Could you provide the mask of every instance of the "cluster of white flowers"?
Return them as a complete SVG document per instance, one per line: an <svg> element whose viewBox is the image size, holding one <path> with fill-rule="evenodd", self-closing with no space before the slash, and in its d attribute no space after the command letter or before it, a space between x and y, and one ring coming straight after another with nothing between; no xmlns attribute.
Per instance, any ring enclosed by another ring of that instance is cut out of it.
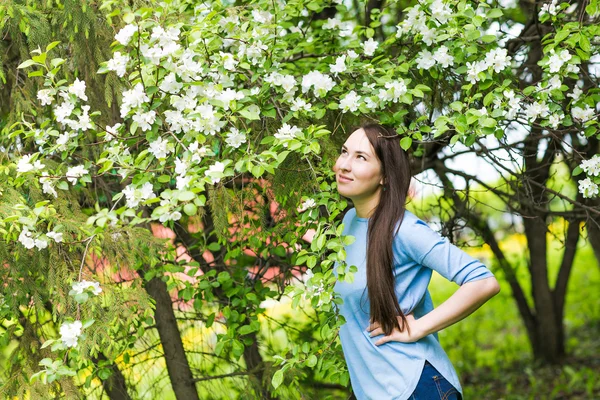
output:
<svg viewBox="0 0 600 400"><path fill-rule="evenodd" d="M312 103L307 103L306 101L299 97L292 100L292 103L290 107L291 111L299 111L301 110L310 111L312 107Z"/></svg>
<svg viewBox="0 0 600 400"><path fill-rule="evenodd" d="M306 199L297 210L299 212L303 212L311 208L314 208L317 204L315 200L311 198L307 199Z"/></svg>
<svg viewBox="0 0 600 400"><path fill-rule="evenodd" d="M122 102L120 110L121 117L125 117L131 110L140 107L145 103L149 101L149 98L145 92L143 85L140 83L138 83L131 89L123 92L122 97Z"/></svg>
<svg viewBox="0 0 600 400"><path fill-rule="evenodd" d="M549 114L549 108L547 104L542 101L535 102L528 104L525 108L525 115L528 121L532 122L539 118L546 118Z"/></svg>
<svg viewBox="0 0 600 400"><path fill-rule="evenodd" d="M246 143L246 139L245 135L236 128L232 127L225 140L228 145L232 147L237 149L238 148L244 143Z"/></svg>
<svg viewBox="0 0 600 400"><path fill-rule="evenodd" d="M347 68L345 63L347 55L342 55L338 57L337 56L335 64L331 64L329 65L331 73L332 72L336 77L338 73L342 73L346 71L348 69Z"/></svg>
<svg viewBox="0 0 600 400"><path fill-rule="evenodd" d="M230 88L227 88L216 95L216 99L222 102L224 110L229 110L231 101L243 99L245 96L242 91L236 91Z"/></svg>
<svg viewBox="0 0 600 400"><path fill-rule="evenodd" d="M476 83L481 79L479 74L487 70L491 67L497 73L503 70L511 65L511 58L508 54L506 49L496 48L487 53L484 60L473 62L466 62L467 70L467 77L472 84Z"/></svg>
<svg viewBox="0 0 600 400"><path fill-rule="evenodd" d="M304 299L307 301L311 301L313 297L314 299L316 296L319 300L316 306L318 309L323 303L322 295L326 290L322 281L317 286L311 281L314 277L314 273L308 268L305 274L304 281L306 284L306 290L304 294ZM331 301L334 298L330 292L327 300Z"/></svg>
<svg viewBox="0 0 600 400"><path fill-rule="evenodd" d="M155 121L156 117L156 112L152 110L147 112L143 112L140 110L138 110L135 115L132 116L132 120L138 124L142 131L147 131L151 129L152 125Z"/></svg>
<svg viewBox="0 0 600 400"><path fill-rule="evenodd" d="M127 45L130 41L133 36L137 31L137 26L132 24L128 24L123 28L115 35L115 39L120 43L123 45Z"/></svg>
<svg viewBox="0 0 600 400"><path fill-rule="evenodd" d="M182 47L177 43L180 32L179 28L172 27L165 31L162 27L157 26L152 29L151 40L155 44L151 47L145 42L140 45L140 51L142 55L150 60L154 65L159 65L162 58L170 56Z"/></svg>
<svg viewBox="0 0 600 400"><path fill-rule="evenodd" d="M508 106L509 108L505 115L507 119L511 120L515 118L518 113L521 109L521 99L515 95L514 91L509 89L502 92L508 101Z"/></svg>
<svg viewBox="0 0 600 400"><path fill-rule="evenodd" d="M116 52L113 54L113 58L108 61L106 67L108 70L116 72L117 76L122 77L125 75L128 63L130 59L129 55L125 54L122 56L120 52Z"/></svg>
<svg viewBox="0 0 600 400"><path fill-rule="evenodd" d="M600 155L594 155L591 159L582 161L581 165L580 166L583 171L588 175L596 176L600 176Z"/></svg>
<svg viewBox="0 0 600 400"><path fill-rule="evenodd" d="M78 340L82 333L82 325L81 321L77 320L73 322L65 322L61 325L60 329L61 339L64 344L68 347L73 347L77 346Z"/></svg>
<svg viewBox="0 0 600 400"><path fill-rule="evenodd" d="M31 171L40 170L44 168L44 166L39 159L32 163L31 160L33 157L33 155L25 155L21 157L17 163L17 173L26 173Z"/></svg>
<svg viewBox="0 0 600 400"><path fill-rule="evenodd" d="M369 39L361 44L363 48L364 54L367 56L372 56L375 52L379 45L379 43L371 38L369 38Z"/></svg>
<svg viewBox="0 0 600 400"><path fill-rule="evenodd" d="M68 92L72 94L73 94L79 98L84 101L88 100L87 96L85 93L86 85L85 81L81 81L77 77L74 82L69 86Z"/></svg>
<svg viewBox="0 0 600 400"><path fill-rule="evenodd" d="M84 166L80 165L78 166L70 167L67 171L66 176L67 180L73 185L77 184L78 178L79 178L89 173L89 172Z"/></svg>
<svg viewBox="0 0 600 400"><path fill-rule="evenodd" d="M291 92L295 91L296 81L293 75L285 75L277 72L273 72L265 78L265 82L270 83L275 86L279 86L283 88L287 92Z"/></svg>
<svg viewBox="0 0 600 400"><path fill-rule="evenodd" d="M33 237L33 233L30 231L28 227L24 226L19 236L18 240L25 248L30 249L37 247L40 251L48 246L48 242L41 235L36 238Z"/></svg>
<svg viewBox="0 0 600 400"><path fill-rule="evenodd" d="M54 99L54 91L50 89L42 89L37 92L37 99L39 99L42 106L44 105L48 105L52 103Z"/></svg>
<svg viewBox="0 0 600 400"><path fill-rule="evenodd" d="M538 14L540 18L544 15L548 14L552 16L556 16L558 13L557 0L552 0L551 2L543 4Z"/></svg>
<svg viewBox="0 0 600 400"><path fill-rule="evenodd" d="M83 281L73 283L72 286L72 290L75 295L81 294L89 288L91 293L95 295L99 295L102 291L98 282L93 282L85 280L81 280Z"/></svg>
<svg viewBox="0 0 600 400"><path fill-rule="evenodd" d="M417 68L422 69L427 69L431 68L437 64L444 68L454 65L454 58L449 52L449 50L446 46L442 45L433 53L427 50L422 50L418 55L416 59L417 64Z"/></svg>
<svg viewBox="0 0 600 400"><path fill-rule="evenodd" d="M585 122L593 119L595 115L595 109L591 108L589 105L585 105L585 108L577 107L572 107L571 111L573 118L581 122Z"/></svg>
<svg viewBox="0 0 600 400"><path fill-rule="evenodd" d="M301 133L300 128L284 123L281 128L278 129L277 133L274 134L274 137L282 142L283 146L286 147L288 146L288 141L294 139L297 135Z"/></svg>
<svg viewBox="0 0 600 400"><path fill-rule="evenodd" d="M42 191L46 194L50 194L57 198L57 193L53 185L53 179L49 177L48 172L44 171L39 179L39 181L42 186Z"/></svg>
<svg viewBox="0 0 600 400"><path fill-rule="evenodd" d="M220 182L220 180L223 176L223 173L225 169L225 164L219 161L216 162L205 171L205 176L206 176L211 179L211 183L214 184Z"/></svg>
<svg viewBox="0 0 600 400"><path fill-rule="evenodd" d="M154 142L149 143L149 147L148 151L152 154L158 159L163 159L167 157L167 155L174 151L174 144L166 140L159 136Z"/></svg>
<svg viewBox="0 0 600 400"><path fill-rule="evenodd" d="M570 54L568 50L564 49L557 53L552 48L550 51L550 56L548 60L549 73L555 73L559 72L563 65L573 58L571 54Z"/></svg>
<svg viewBox="0 0 600 400"><path fill-rule="evenodd" d="M579 187L578 185L579 192L583 194L583 197L587 198L591 198L597 196L600 192L598 184L597 184L588 177L584 179L579 181Z"/></svg>
<svg viewBox="0 0 600 400"><path fill-rule="evenodd" d="M333 88L336 84L331 77L318 71L313 71L303 76L302 82L301 84L303 93L308 92L312 86L315 96L323 96Z"/></svg>
<svg viewBox="0 0 600 400"><path fill-rule="evenodd" d="M353 112L357 111L360 105L360 101L361 97L353 90L345 95L340 101L339 106L343 113L345 113L349 111Z"/></svg>
<svg viewBox="0 0 600 400"><path fill-rule="evenodd" d="M403 79L393 81L386 82L384 87L388 90L380 89L379 92L379 97L381 101L387 102L391 101L397 103L401 96L407 93L407 87Z"/></svg>
<svg viewBox="0 0 600 400"><path fill-rule="evenodd" d="M126 206L130 208L137 208L141 202L145 201L152 198L157 197L153 191L153 185L149 182L145 182L140 189L132 184L128 185L122 192L126 198Z"/></svg>

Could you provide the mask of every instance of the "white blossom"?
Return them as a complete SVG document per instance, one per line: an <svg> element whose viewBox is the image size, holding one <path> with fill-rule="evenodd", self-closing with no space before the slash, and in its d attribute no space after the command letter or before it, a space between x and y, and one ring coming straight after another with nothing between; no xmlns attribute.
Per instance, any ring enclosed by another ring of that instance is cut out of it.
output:
<svg viewBox="0 0 600 400"><path fill-rule="evenodd" d="M130 208L137 208L141 202L145 201L152 198L155 198L156 196L153 191L153 187L150 182L146 182L141 188L137 188L132 184L128 185L122 192L126 198L126 206Z"/></svg>
<svg viewBox="0 0 600 400"><path fill-rule="evenodd" d="M291 111L299 111L301 110L310 111L312 104L307 102L301 98L298 97L293 100L291 105L290 107Z"/></svg>
<svg viewBox="0 0 600 400"><path fill-rule="evenodd" d="M156 116L156 112L152 110L147 112L143 112L139 109L132 117L133 121L137 123L140 128L144 131L148 131L152 128L152 124L155 122Z"/></svg>
<svg viewBox="0 0 600 400"><path fill-rule="evenodd" d="M542 102L535 102L526 106L525 110L525 114L528 120L533 122L539 117L545 118L549 113L549 109L547 104Z"/></svg>
<svg viewBox="0 0 600 400"><path fill-rule="evenodd" d="M387 92L391 98L390 99L392 102L397 103L401 96L407 93L407 87L403 79L399 79L399 80L387 82L384 86L388 89Z"/></svg>
<svg viewBox="0 0 600 400"><path fill-rule="evenodd" d="M222 64L225 69L231 71L235 71L236 66L239 62L234 58L233 54L229 53L219 52L220 55L222 60Z"/></svg>
<svg viewBox="0 0 600 400"><path fill-rule="evenodd" d="M581 89L577 86L575 86L573 90L573 93L569 94L567 94L567 97L570 97L575 101L579 100L580 96L583 94L583 90Z"/></svg>
<svg viewBox="0 0 600 400"><path fill-rule="evenodd" d="M345 64L346 56L347 55L344 55L337 57L335 64L331 64L329 65L330 69L330 71L336 75L339 73L345 72L347 69Z"/></svg>
<svg viewBox="0 0 600 400"><path fill-rule="evenodd" d="M91 292L95 295L99 295L102 291L98 282L93 282L85 280L81 280L83 281L73 283L72 285L72 289L75 294L82 294L86 289L91 288Z"/></svg>
<svg viewBox="0 0 600 400"><path fill-rule="evenodd" d="M486 68L492 67L496 73L500 72L511 65L511 58L508 54L507 50L503 48L497 48L488 52L485 57L485 62Z"/></svg>
<svg viewBox="0 0 600 400"><path fill-rule="evenodd" d="M353 50L348 50L347 52L347 56L351 59L355 59L358 58L359 55Z"/></svg>
<svg viewBox="0 0 600 400"><path fill-rule="evenodd" d="M145 103L149 101L149 98L145 92L142 84L138 83L130 90L123 92L121 110L121 117L125 117L128 112L132 109L138 108Z"/></svg>
<svg viewBox="0 0 600 400"><path fill-rule="evenodd" d="M255 21L262 24L268 24L272 19L272 14L267 11L262 11L255 9L252 12L252 16Z"/></svg>
<svg viewBox="0 0 600 400"><path fill-rule="evenodd" d="M176 188L179 190L181 190L187 187L188 187L189 184L192 178L192 176L185 176L179 175L177 176L176 177Z"/></svg>
<svg viewBox="0 0 600 400"><path fill-rule="evenodd" d="M572 58L571 54L565 49L559 53L555 53L554 50L550 50L550 56L548 61L549 71L551 73L555 73L559 72L562 66Z"/></svg>
<svg viewBox="0 0 600 400"><path fill-rule="evenodd" d="M39 99L42 106L51 104L54 101L53 92L51 89L42 89L37 92L37 99Z"/></svg>
<svg viewBox="0 0 600 400"><path fill-rule="evenodd" d="M244 134L234 127L233 129L232 127L230 132L229 132L225 141L230 146L237 149L238 148L244 143L246 143L246 138Z"/></svg>
<svg viewBox="0 0 600 400"><path fill-rule="evenodd" d="M353 90L348 93L341 99L339 104L341 109L344 114L349 111L353 112L357 111L360 105L360 96Z"/></svg>
<svg viewBox="0 0 600 400"><path fill-rule="evenodd" d="M432 17L436 20L441 24L445 24L448 20L451 15L452 15L452 11L448 5L441 0L434 0L430 6L431 14L432 12Z"/></svg>
<svg viewBox="0 0 600 400"><path fill-rule="evenodd" d="M598 155L594 155L591 159L582 161L581 166L582 169L587 175L598 176L600 175L600 156Z"/></svg>
<svg viewBox="0 0 600 400"><path fill-rule="evenodd" d="M364 54L367 56L372 56L375 52L379 45L379 43L371 38L369 38L369 39L361 44L363 48Z"/></svg>
<svg viewBox="0 0 600 400"><path fill-rule="evenodd" d="M48 247L48 241L40 237L39 237L34 240L34 244L37 249L40 250L44 249Z"/></svg>
<svg viewBox="0 0 600 400"><path fill-rule="evenodd" d="M298 209L298 212L303 212L310 208L312 208L316 206L316 202L314 199L310 198L306 200L305 200Z"/></svg>
<svg viewBox="0 0 600 400"><path fill-rule="evenodd" d="M165 223L163 222L171 221L169 220L175 221L179 220L182 216L182 215L179 211L176 211L172 212L168 212L164 213L159 217L159 221Z"/></svg>
<svg viewBox="0 0 600 400"><path fill-rule="evenodd" d="M302 132L298 127L294 126L284 123L280 129L274 135L274 137L282 141L285 141L293 139ZM282 146L287 147L288 143L284 142Z"/></svg>
<svg viewBox="0 0 600 400"><path fill-rule="evenodd" d="M561 122L564 117L564 115L556 113L554 114L552 114L548 119L549 125L554 129L558 129L559 126Z"/></svg>
<svg viewBox="0 0 600 400"><path fill-rule="evenodd" d="M71 323L65 322L61 325L60 329L61 339L64 344L68 347L73 347L77 346L78 339L82 332L82 322L78 320Z"/></svg>
<svg viewBox="0 0 600 400"><path fill-rule="evenodd" d="M217 100L222 101L224 110L228 110L230 106L231 101L243 99L244 98L244 94L240 91L239 92L234 90L230 88L228 88L223 91L217 95Z"/></svg>
<svg viewBox="0 0 600 400"><path fill-rule="evenodd" d="M175 73L171 72L166 76L163 79L159 87L162 91L172 94L177 93L182 89L183 85L182 83L178 82L177 81Z"/></svg>
<svg viewBox="0 0 600 400"><path fill-rule="evenodd" d="M597 184L595 183L588 177L588 178L579 181L579 192L583 194L583 197L587 198L591 198L599 194L599 188Z"/></svg>
<svg viewBox="0 0 600 400"><path fill-rule="evenodd" d="M454 57L450 54L448 53L449 49L445 46L442 45L437 49L433 55L434 59L439 64L444 68L448 68L446 67L451 66L454 64Z"/></svg>
<svg viewBox="0 0 600 400"><path fill-rule="evenodd" d="M84 101L85 101L89 100L85 94L86 85L85 81L80 81L77 77L74 82L70 86L68 91Z"/></svg>
<svg viewBox="0 0 600 400"><path fill-rule="evenodd" d="M66 176L67 180L73 184L74 186L77 182L78 178L83 176L84 175L89 173L89 172L83 165L79 165L79 166L70 167L67 171Z"/></svg>
<svg viewBox="0 0 600 400"><path fill-rule="evenodd" d="M32 236L32 234L27 227L23 227L23 228L19 236L18 240L24 247L28 249L32 249L35 245L35 241Z"/></svg>
<svg viewBox="0 0 600 400"><path fill-rule="evenodd" d="M339 28L341 27L342 21L337 18L329 18L326 22L322 27L323 29L330 30L334 29Z"/></svg>
<svg viewBox="0 0 600 400"><path fill-rule="evenodd" d="M54 109L54 114L56 118L56 121L63 124L67 122L69 117L72 113L75 107L70 101L65 101L55 108Z"/></svg>
<svg viewBox="0 0 600 400"><path fill-rule="evenodd" d="M115 40L116 40L123 45L127 45L133 36L137 31L137 26L130 24L128 24L118 32L115 36Z"/></svg>
<svg viewBox="0 0 600 400"><path fill-rule="evenodd" d="M580 107L573 107L571 111L572 113L573 118L574 118L582 122L588 121L594 117L595 111L594 109L589 107L587 104L585 109L584 109Z"/></svg>
<svg viewBox="0 0 600 400"><path fill-rule="evenodd" d="M117 76L121 77L125 76L127 65L130 59L129 55L125 54L122 56L120 52L116 52L113 54L113 58L108 61L106 67L108 70L116 72Z"/></svg>
<svg viewBox="0 0 600 400"><path fill-rule="evenodd" d="M418 55L416 59L417 63L417 68L426 70L429 69L435 65L436 61L433 55L430 51L426 50L422 50Z"/></svg>
<svg viewBox="0 0 600 400"><path fill-rule="evenodd" d="M31 159L34 155L25 155L21 158L20 158L17 164L17 172L20 173L24 173L36 170L44 169L44 165L38 160L34 161L36 162L31 163Z"/></svg>
<svg viewBox="0 0 600 400"><path fill-rule="evenodd" d="M303 76L301 85L302 87L302 92L305 93L309 91L311 87L313 87L313 91L316 96L323 96L333 88L335 84L331 77L318 71L313 71Z"/></svg>
<svg viewBox="0 0 600 400"><path fill-rule="evenodd" d="M423 42L430 46L432 45L434 40L438 34L435 28L431 28L425 27L426 28L419 33L421 33Z"/></svg>
<svg viewBox="0 0 600 400"><path fill-rule="evenodd" d="M211 178L213 184L220 182L221 176L221 175L224 171L225 167L225 164L219 161L216 162L205 171L205 176Z"/></svg>
<svg viewBox="0 0 600 400"><path fill-rule="evenodd" d="M181 176L185 176L189 167L188 161L177 158L175 161L175 173Z"/></svg>
<svg viewBox="0 0 600 400"><path fill-rule="evenodd" d="M159 138L149 144L149 152L153 154L157 159L161 159L166 157L170 153L174 150L172 143L171 144L168 140L164 140L161 136Z"/></svg>
<svg viewBox="0 0 600 400"><path fill-rule="evenodd" d="M56 198L57 197L57 193L53 186L53 179L52 179L48 177L48 174L45 170L43 173L42 171L42 176L39 180L40 184L42 184L42 189L43 193L52 195Z"/></svg>
<svg viewBox="0 0 600 400"><path fill-rule="evenodd" d="M119 135L118 129L123 125L120 123L118 123L112 126L112 127L107 125L106 128L105 127L107 133L111 135L111 139L117 139L118 133Z"/></svg>
<svg viewBox="0 0 600 400"><path fill-rule="evenodd" d="M47 233L46 236L52 239L57 243L61 243L63 240L63 234L64 233L51 231Z"/></svg>
<svg viewBox="0 0 600 400"><path fill-rule="evenodd" d="M558 12L557 4L557 0L553 0L549 3L547 3L543 4L539 12L539 17L541 17L546 14L548 14L552 16L556 16Z"/></svg>

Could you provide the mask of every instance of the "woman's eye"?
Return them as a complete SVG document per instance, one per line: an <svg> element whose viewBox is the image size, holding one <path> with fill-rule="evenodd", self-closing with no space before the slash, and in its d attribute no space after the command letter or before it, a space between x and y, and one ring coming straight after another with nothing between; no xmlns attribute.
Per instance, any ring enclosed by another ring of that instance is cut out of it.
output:
<svg viewBox="0 0 600 400"><path fill-rule="evenodd" d="M366 158L364 156L360 155L357 157L364 159L362 160L366 160Z"/></svg>

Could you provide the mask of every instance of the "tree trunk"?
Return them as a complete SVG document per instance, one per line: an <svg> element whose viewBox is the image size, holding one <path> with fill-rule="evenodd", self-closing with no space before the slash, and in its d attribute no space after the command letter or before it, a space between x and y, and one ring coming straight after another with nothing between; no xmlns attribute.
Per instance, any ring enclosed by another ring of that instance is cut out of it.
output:
<svg viewBox="0 0 600 400"><path fill-rule="evenodd" d="M529 259L532 289L536 318L534 337L530 337L531 343L535 358L551 364L558 363L564 355L564 338L562 321L557 323L558 317L548 279L547 268L547 255L546 222L540 217L524 218L524 224L530 255Z"/></svg>
<svg viewBox="0 0 600 400"><path fill-rule="evenodd" d="M180 332L174 314L172 302L165 283L159 278L155 277L145 284L145 289L156 302L155 319L156 325L162 345L168 373L170 378L172 387L178 400L191 400L199 398L183 345Z"/></svg>
<svg viewBox="0 0 600 400"><path fill-rule="evenodd" d="M269 383L264 381L264 362L258 348L258 341L255 333L254 332L248 335L252 340L252 344L248 346L245 346L243 355L248 371L254 371L250 378L254 378L257 382L256 387L260 398L269 400L273 399L269 391Z"/></svg>

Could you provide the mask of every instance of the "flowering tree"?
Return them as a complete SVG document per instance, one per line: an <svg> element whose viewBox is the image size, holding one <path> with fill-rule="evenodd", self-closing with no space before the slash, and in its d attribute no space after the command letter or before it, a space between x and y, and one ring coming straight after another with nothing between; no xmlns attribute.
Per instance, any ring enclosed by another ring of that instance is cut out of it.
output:
<svg viewBox="0 0 600 400"><path fill-rule="evenodd" d="M26 326L43 308L57 327L32 330L47 351L34 378L49 383L61 380L57 391L67 392L70 375L88 368L103 380L101 361L116 361L149 325L157 328L173 390L178 398L198 398L206 377L195 377L186 354L167 289L176 289L180 300L190 303L205 327L223 324L213 354L244 360L245 370L230 373L249 376L256 397L293 396L307 370L316 369L316 379L348 385L335 335L342 320L334 314L333 268L337 263L339 279L352 279L353 266L345 266L343 246L353 239L341 237L340 214L348 205L337 197L331 167L348 126L365 117L395 126L401 135L400 145L412 153L416 171L435 170L462 218L489 243L511 287L537 357L553 363L564 354L563 312L564 295L582 221L588 221L590 238L599 231L597 200L600 172L597 125L596 35L597 3L525 5L502 9L491 3L435 0L408 5L402 2L357 4L356 9L341 2L262 2L236 7L216 2L201 5L182 0L132 10L120 2L104 0L103 11L121 18L108 59L97 72L117 79L125 88L104 114L92 108L87 78L72 78L68 60L54 55L68 53L67 44L52 42L18 65L37 83L37 109L4 129L3 142L11 157L3 159L2 233L10 266L11 279L5 280L16 294L5 310L5 318L20 318L22 304L32 305L22 319ZM531 309L511 266L500 250L482 212L473 208L470 195L455 191L448 175L462 176L468 183L485 181L448 166L449 150L461 145L486 157L509 176L507 187L489 187L506 205L508 211L521 217L528 240L534 305ZM279 355L258 351L264 300L292 297L294 307L309 304L318 311L316 336L305 343L293 343ZM568 220L565 255L555 287L548 285L545 234L549 217ZM130 269L138 286L97 285L88 260ZM549 184L553 163L566 162L578 191L570 193ZM169 227L189 258L182 261L175 249L151 237L152 223ZM63 282L57 291L32 289L30 275L40 284L46 277ZM305 284L293 285L294 270L309 270ZM272 286L262 279L271 266L280 268ZM151 297L155 303L153 318L142 311ZM33 260L41 269L28 270L22 260ZM316 232L311 242L301 239L310 227ZM497 150L508 152L511 163L499 160ZM195 279L183 282L174 274L183 272ZM567 204L560 210L552 205L557 198ZM117 318L105 308L119 305ZM272 214L270 204L278 204L279 212ZM268 220L255 218L260 209ZM263 201L248 206L259 195Z"/></svg>

